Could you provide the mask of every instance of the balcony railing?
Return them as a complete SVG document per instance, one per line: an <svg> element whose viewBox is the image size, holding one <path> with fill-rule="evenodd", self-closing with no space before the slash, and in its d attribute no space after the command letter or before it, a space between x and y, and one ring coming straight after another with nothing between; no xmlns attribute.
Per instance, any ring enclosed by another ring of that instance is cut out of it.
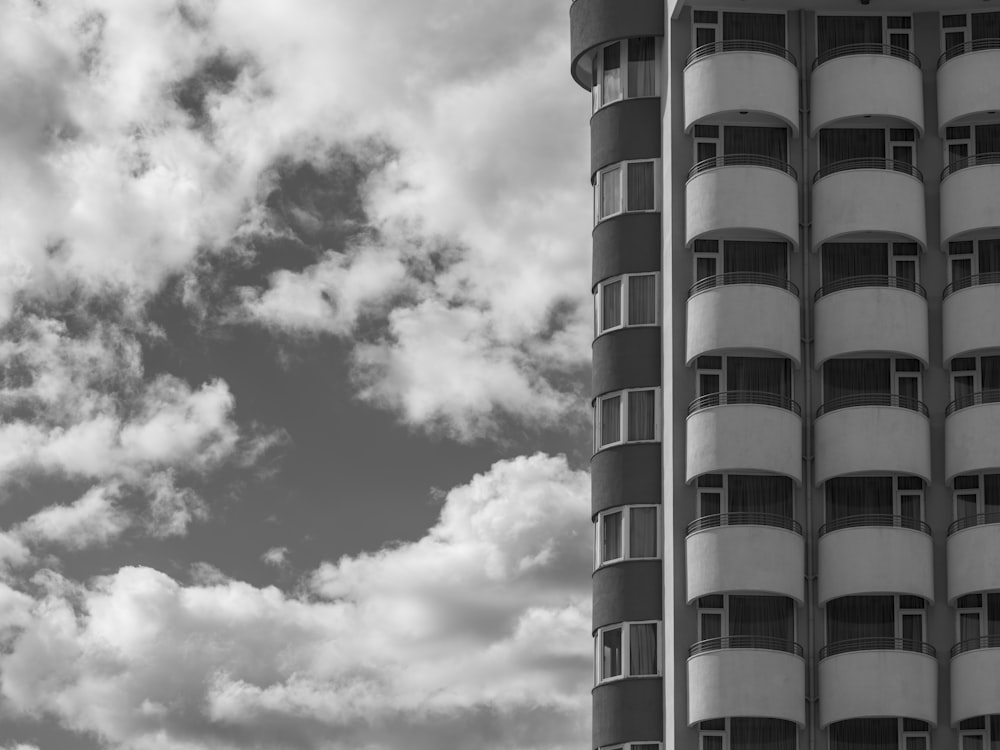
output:
<svg viewBox="0 0 1000 750"><path fill-rule="evenodd" d="M785 516L767 513L735 512L736 513L715 514L699 518L689 524L686 531L688 535L701 530L726 526L756 525L787 529L801 535L802 531L801 525L793 519Z"/></svg>
<svg viewBox="0 0 1000 750"><path fill-rule="evenodd" d="M1000 635L987 635L976 638L963 641L954 645L950 651L950 656L953 657L959 654L974 650L988 648L1000 648Z"/></svg>
<svg viewBox="0 0 1000 750"><path fill-rule="evenodd" d="M944 289L942 298L945 298L954 292L971 287L976 286L991 285L1000 284L1000 272L990 272L986 273L974 274L948 284Z"/></svg>
<svg viewBox="0 0 1000 750"><path fill-rule="evenodd" d="M688 181L697 174L720 167L735 166L754 166L775 169L789 174L793 179L797 179L797 173L791 165L781 159L755 154L730 154L712 157L698 162L690 169L687 177Z"/></svg>
<svg viewBox="0 0 1000 750"><path fill-rule="evenodd" d="M839 46L829 50L817 57L812 64L813 70L824 63L836 58L857 55L885 55L905 59L919 68L921 64L919 59L914 53L907 49L889 44L869 43L859 43Z"/></svg>
<svg viewBox="0 0 1000 750"><path fill-rule="evenodd" d="M793 54L782 46L770 43L751 40L727 40L718 41L702 45L694 49L686 59L686 65L705 57L724 52L754 52L770 54L782 57L797 66L797 62Z"/></svg>
<svg viewBox="0 0 1000 750"><path fill-rule="evenodd" d="M883 406L903 408L917 411L925 416L929 414L927 405L917 399L896 394L876 393L865 393L840 397L829 401L821 405L817 411L817 418L835 410L861 406Z"/></svg>
<svg viewBox="0 0 1000 750"><path fill-rule="evenodd" d="M949 536L961 530L981 525L1000 524L1000 512L992 512L967 516L959 519L950 524L947 530L947 535Z"/></svg>
<svg viewBox="0 0 1000 750"><path fill-rule="evenodd" d="M949 163L941 172L941 180L944 180L949 175L966 168L975 166L1000 164L1000 153L994 152L987 152L989 153L978 154L965 157Z"/></svg>
<svg viewBox="0 0 1000 750"><path fill-rule="evenodd" d="M731 636L708 639L699 642L689 647L689 655L692 656L703 653L725 649L758 649L780 651L802 656L804 652L802 646L794 641L764 636L745 635L747 636Z"/></svg>
<svg viewBox="0 0 1000 750"><path fill-rule="evenodd" d="M933 657L937 655L933 646L928 643L907 639L888 637L869 637L839 641L820 648L819 656L821 660L834 655L853 652L877 650L893 650L917 652Z"/></svg>
<svg viewBox="0 0 1000 750"><path fill-rule="evenodd" d="M787 397L775 393L758 391L722 391L701 396L690 403L688 409L688 415L707 408L726 405L743 404L763 405L782 408L793 412L797 415L801 415L801 408L798 403Z"/></svg>
<svg viewBox="0 0 1000 750"><path fill-rule="evenodd" d="M822 536L827 533L848 528L875 527L889 527L906 528L919 531L931 536L931 529L928 524L921 520L897 515L885 514L860 514L843 517L823 524L819 529L818 536Z"/></svg>
<svg viewBox="0 0 1000 750"><path fill-rule="evenodd" d="M972 406L988 403L1000 403L1000 390L996 389L990 389L962 396L954 400L947 405L945 411L945 415L948 416L959 410Z"/></svg>
<svg viewBox="0 0 1000 750"><path fill-rule="evenodd" d="M948 48L939 58L937 63L939 68L945 62L958 56L971 52L992 49L1000 49L1000 39L996 38L988 38L969 41Z"/></svg>
<svg viewBox="0 0 1000 750"><path fill-rule="evenodd" d="M879 287L897 288L916 293L926 298L926 290L916 281L902 277L875 275L864 275L840 279L820 287L815 293L814 300L818 300L824 296L839 291L856 288Z"/></svg>
<svg viewBox="0 0 1000 750"><path fill-rule="evenodd" d="M813 178L813 184L825 177L838 172L845 171L867 169L894 171L908 174L923 182L923 175L916 166L908 162L878 157L864 157L837 161L826 165L817 171Z"/></svg>
<svg viewBox="0 0 1000 750"><path fill-rule="evenodd" d="M754 272L730 272L711 276L698 281L689 289L688 296L691 297L697 294L720 286L737 285L757 285L779 287L799 297L799 291L797 286L787 279L770 274Z"/></svg>

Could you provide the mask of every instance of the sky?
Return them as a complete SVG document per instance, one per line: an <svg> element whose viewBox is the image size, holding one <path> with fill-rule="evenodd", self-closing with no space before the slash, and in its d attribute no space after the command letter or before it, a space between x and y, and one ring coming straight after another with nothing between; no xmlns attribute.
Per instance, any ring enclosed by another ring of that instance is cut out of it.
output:
<svg viewBox="0 0 1000 750"><path fill-rule="evenodd" d="M569 79L568 2L506 0L0 0L0 750L273 750L576 749L589 743L591 669L588 379L590 354L588 96Z"/></svg>

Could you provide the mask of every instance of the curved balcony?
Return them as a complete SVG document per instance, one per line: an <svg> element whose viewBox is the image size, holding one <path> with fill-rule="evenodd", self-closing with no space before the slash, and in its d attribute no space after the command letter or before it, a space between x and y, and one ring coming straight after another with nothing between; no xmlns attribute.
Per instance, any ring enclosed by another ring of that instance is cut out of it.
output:
<svg viewBox="0 0 1000 750"><path fill-rule="evenodd" d="M697 238L783 239L798 248L799 229L797 175L789 163L757 155L736 154L710 158L695 164L689 172L686 189L686 242L689 246Z"/></svg>
<svg viewBox="0 0 1000 750"><path fill-rule="evenodd" d="M997 426L1000 422L1000 390L989 390L972 394L953 401L947 405L945 412L945 458L946 482L951 482L955 475L1000 470L1000 443L997 439Z"/></svg>
<svg viewBox="0 0 1000 750"><path fill-rule="evenodd" d="M966 719L978 716L1000 713L1000 636L993 635L957 643L951 650L951 721L953 726Z"/></svg>
<svg viewBox="0 0 1000 750"><path fill-rule="evenodd" d="M1000 348L1000 273L985 273L970 276L958 283L949 284L944 290L942 307L943 325L943 354L946 367L952 358L971 355L984 350Z"/></svg>
<svg viewBox="0 0 1000 750"><path fill-rule="evenodd" d="M785 475L801 483L801 410L798 404L790 399L770 393L751 391L730 391L712 394L697 399L689 405L687 421L686 462L688 484L701 474L725 472L744 473L764 472Z"/></svg>
<svg viewBox="0 0 1000 750"><path fill-rule="evenodd" d="M975 117L991 111L1000 110L1000 82L995 74L1000 67L1000 39L982 39L968 42L950 48L939 58L937 75L938 123L942 137L947 127L962 124Z"/></svg>
<svg viewBox="0 0 1000 750"><path fill-rule="evenodd" d="M691 647L688 662L689 726L701 721L733 716L752 716L783 719L805 726L805 664L801 645L792 642L753 636L734 636L703 641Z"/></svg>
<svg viewBox="0 0 1000 750"><path fill-rule="evenodd" d="M958 598L967 594L1000 589L1000 513L990 513L966 517L952 523L948 528L947 559L948 600L951 604Z"/></svg>
<svg viewBox="0 0 1000 750"><path fill-rule="evenodd" d="M917 596L934 602L933 543L929 526L921 521L890 515L857 515L838 519L820 527L818 547L818 599L821 606L832 599L852 595L901 593Z"/></svg>
<svg viewBox="0 0 1000 750"><path fill-rule="evenodd" d="M688 526L686 542L687 600L689 604L701 596L730 592L775 594L789 597L804 603L805 547L800 524L786 517L760 513L727 513L699 518Z"/></svg>
<svg viewBox="0 0 1000 750"><path fill-rule="evenodd" d="M817 487L830 478L841 476L894 473L916 475L930 483L930 428L927 406L919 401L891 394L860 394L831 400L819 408L815 424L815 479Z"/></svg>
<svg viewBox="0 0 1000 750"><path fill-rule="evenodd" d="M721 274L703 279L690 288L687 306L687 365L701 355L728 350L748 350L786 357L799 366L801 345L799 290L792 282L772 275L745 272Z"/></svg>
<svg viewBox="0 0 1000 750"><path fill-rule="evenodd" d="M696 123L735 116L748 124L779 123L790 128L794 138L798 136L799 116L799 83L796 59L784 47L750 40L731 40L715 42L698 47L689 55L684 72L684 111L685 133Z"/></svg>
<svg viewBox="0 0 1000 750"><path fill-rule="evenodd" d="M818 57L813 64L811 107L812 136L816 135L820 128L861 124L864 118L869 116L892 118L905 121L923 134L923 82L919 59L910 50L885 44L853 44L835 48Z"/></svg>
<svg viewBox="0 0 1000 750"><path fill-rule="evenodd" d="M1000 153L988 153L971 156L952 162L941 173L941 248L946 249L949 241L965 236L971 236L1000 229L1000 203L994 198L1000 190Z"/></svg>
<svg viewBox="0 0 1000 750"><path fill-rule="evenodd" d="M644 36L662 36L664 28L664 3L660 0L631 0L626 4L613 0L575 0L570 7L571 74L580 86L589 90L592 78L592 51L596 46L616 40Z"/></svg>
<svg viewBox="0 0 1000 750"><path fill-rule="evenodd" d="M845 160L828 165L815 174L813 184L813 249L818 249L823 243L849 239L851 235L896 235L918 242L922 247L926 247L926 233L923 176L917 168L910 164L889 159L873 158Z"/></svg>
<svg viewBox="0 0 1000 750"><path fill-rule="evenodd" d="M655 739L663 737L663 718L664 694L662 678L637 678L619 680L600 684L592 690L592 748L619 745L636 737Z"/></svg>
<svg viewBox="0 0 1000 750"><path fill-rule="evenodd" d="M815 367L819 368L826 360L834 357L875 353L917 358L926 366L929 362L928 309L925 290L920 284L903 278L887 276L858 276L837 281L819 288L815 295Z"/></svg>
<svg viewBox="0 0 1000 750"><path fill-rule="evenodd" d="M875 717L900 716L926 721L933 725L937 724L937 663L935 650L930 644L893 638L865 638L838 642L825 647L819 652L819 697L821 729L835 722L851 719Z"/></svg>

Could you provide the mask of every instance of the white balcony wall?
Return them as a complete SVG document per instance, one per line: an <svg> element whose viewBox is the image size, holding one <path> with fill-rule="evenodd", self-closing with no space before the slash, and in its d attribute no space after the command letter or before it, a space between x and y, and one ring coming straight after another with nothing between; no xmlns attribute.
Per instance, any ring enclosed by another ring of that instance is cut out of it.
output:
<svg viewBox="0 0 1000 750"><path fill-rule="evenodd" d="M832 723L849 719L874 717L901 716L937 724L938 664L936 658L917 652L897 650L848 652L828 657L819 661L819 691L820 725L825 728Z"/></svg>
<svg viewBox="0 0 1000 750"><path fill-rule="evenodd" d="M850 235L888 234L907 238L926 247L925 199L923 182L908 173L882 169L852 169L832 173L816 181L813 186L813 249L818 249L822 243L849 239Z"/></svg>
<svg viewBox="0 0 1000 750"><path fill-rule="evenodd" d="M968 527L955 532L947 538L947 577L948 585L947 594L949 602L953 604L955 599L967 594L1000 589L1000 524L993 523Z"/></svg>
<svg viewBox="0 0 1000 750"><path fill-rule="evenodd" d="M995 198L1000 191L1000 164L984 164L960 169L946 176L940 184L941 204L941 250L947 253L947 242L965 235L974 236L978 233L987 233L1000 229L1000 202Z"/></svg>
<svg viewBox="0 0 1000 750"><path fill-rule="evenodd" d="M970 650L952 657L950 670L951 688L951 722L953 726L966 719L986 715L1000 713L1000 649L996 648Z"/></svg>
<svg viewBox="0 0 1000 750"><path fill-rule="evenodd" d="M963 288L952 293L944 299L942 304L943 326L943 349L944 361L947 366L952 358L971 355L977 352L1000 347L1000 284L985 284Z"/></svg>
<svg viewBox="0 0 1000 750"><path fill-rule="evenodd" d="M793 478L797 483L801 483L801 418L792 411L778 407L753 404L734 404L704 408L687 417L687 482L702 474L723 472L742 473L764 472L780 474Z"/></svg>
<svg viewBox="0 0 1000 750"><path fill-rule="evenodd" d="M945 424L945 458L946 482L950 482L958 474L973 473L1000 470L1000 440L997 436L997 429L1000 424L1000 403L983 403L963 408L946 417Z"/></svg>
<svg viewBox="0 0 1000 750"><path fill-rule="evenodd" d="M905 121L923 133L923 83L921 69L906 59L881 54L838 56L821 64L813 71L811 81L811 118L812 136L816 135L820 128L836 127L838 122L862 118L868 116L893 118Z"/></svg>
<svg viewBox="0 0 1000 750"><path fill-rule="evenodd" d="M1000 50L988 49L962 54L945 61L937 71L938 122L940 135L944 136L947 127L971 117L1000 109L1000 76L996 75L1000 67Z"/></svg>
<svg viewBox="0 0 1000 750"><path fill-rule="evenodd" d="M705 720L736 716L776 718L795 722L800 726L805 726L805 664L803 658L792 653L761 649L722 649L698 654L688 659L689 725Z"/></svg>
<svg viewBox="0 0 1000 750"><path fill-rule="evenodd" d="M834 530L821 536L818 543L818 599L821 606L832 599L850 595L883 594L908 594L934 601L933 541L931 536L916 530L898 527L853 527Z"/></svg>

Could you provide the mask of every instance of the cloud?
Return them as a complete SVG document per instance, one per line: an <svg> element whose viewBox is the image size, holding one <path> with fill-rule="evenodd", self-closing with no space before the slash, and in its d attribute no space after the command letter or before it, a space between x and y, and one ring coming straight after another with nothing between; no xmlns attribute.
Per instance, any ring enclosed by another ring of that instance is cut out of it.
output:
<svg viewBox="0 0 1000 750"><path fill-rule="evenodd" d="M448 746L566 750L588 741L590 665L589 577L591 533L586 474L568 469L564 458L538 455L500 462L446 496L438 523L420 540L324 564L308 577L305 590L294 596L272 587L258 588L222 575L203 576L186 586L151 568L129 567L82 584L50 572L36 576L33 596L15 591L9 622L0 621L8 646L0 657L0 690L10 710L27 715L51 714L73 730L97 733L113 748L358 748L389 750L404 741L415 750Z"/></svg>
<svg viewBox="0 0 1000 750"><path fill-rule="evenodd" d="M276 567L285 567L288 563L287 557L289 551L287 547L274 547L267 550L260 558L267 564Z"/></svg>
<svg viewBox="0 0 1000 750"><path fill-rule="evenodd" d="M72 504L64 506L57 505L49 506L34 514L16 528L16 533L23 538L35 542L55 544L71 549L81 549L93 545L103 545L116 538L128 527L130 520L127 514L115 504L121 489L114 485L94 487Z"/></svg>

